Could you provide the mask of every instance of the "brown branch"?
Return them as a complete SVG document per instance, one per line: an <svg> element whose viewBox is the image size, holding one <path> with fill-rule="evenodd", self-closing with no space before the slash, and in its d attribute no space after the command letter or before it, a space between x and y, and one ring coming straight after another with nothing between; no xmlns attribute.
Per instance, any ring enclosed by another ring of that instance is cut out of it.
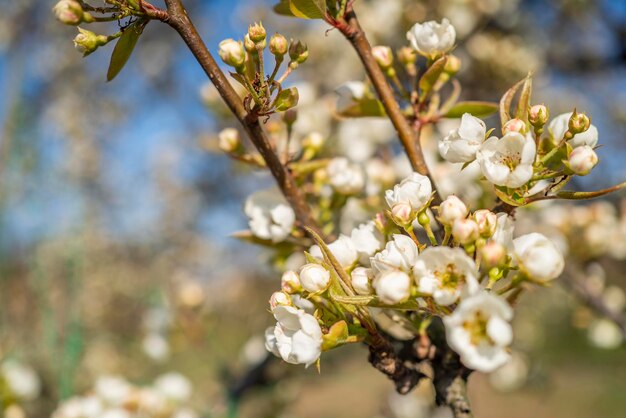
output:
<svg viewBox="0 0 626 418"><path fill-rule="evenodd" d="M301 191L296 184L288 168L283 165L262 128L258 116L247 112L240 97L231 85L206 46L188 15L181 0L165 0L168 12L165 13L143 1L144 11L150 16L166 23L178 32L219 93L222 98L248 134L252 142L265 161L283 194L292 207L301 226L308 226L322 236L324 236L307 203Z"/></svg>
<svg viewBox="0 0 626 418"><path fill-rule="evenodd" d="M429 177L435 191L433 204L438 206L441 200L424 158L419 138L403 114L391 88L372 54L372 48L361 26L353 9L349 6L343 21L331 22L346 38L351 44L359 56L372 83L396 131L414 170L421 174Z"/></svg>

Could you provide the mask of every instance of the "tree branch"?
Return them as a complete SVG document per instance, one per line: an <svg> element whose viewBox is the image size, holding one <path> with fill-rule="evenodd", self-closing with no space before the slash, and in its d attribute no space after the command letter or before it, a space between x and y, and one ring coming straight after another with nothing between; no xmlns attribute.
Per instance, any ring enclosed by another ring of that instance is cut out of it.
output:
<svg viewBox="0 0 626 418"><path fill-rule="evenodd" d="M392 90L372 54L372 48L364 32L359 23L356 15L350 3L348 7L343 21L331 23L347 38L359 56L372 83L396 131L414 170L421 174L429 177L435 191L433 204L437 205L442 202L424 158L419 138L402 112Z"/></svg>
<svg viewBox="0 0 626 418"><path fill-rule="evenodd" d="M242 125L269 168L283 194L292 207L301 226L308 226L322 236L325 236L312 214L303 194L296 184L288 168L283 165L261 126L258 115L247 112L240 97L231 85L206 46L188 15L181 0L165 0L167 8L167 14L159 14L155 17L166 23L178 32L219 93L224 101Z"/></svg>

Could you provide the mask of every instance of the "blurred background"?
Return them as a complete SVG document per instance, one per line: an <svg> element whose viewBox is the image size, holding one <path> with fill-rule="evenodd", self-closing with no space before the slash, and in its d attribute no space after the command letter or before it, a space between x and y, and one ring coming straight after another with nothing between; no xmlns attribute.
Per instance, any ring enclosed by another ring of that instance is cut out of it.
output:
<svg viewBox="0 0 626 418"><path fill-rule="evenodd" d="M177 417L414 417L445 416L432 408L432 390L426 382L406 398L393 394L391 383L368 366L364 347L349 347L324 355L321 372L273 362L266 373L267 383L240 392L243 376L265 358L262 334L271 321L266 302L280 278L264 250L236 240L230 234L248 227L241 205L250 193L273 183L266 173L252 171L218 152L216 136L221 128L235 125L216 97L205 76L177 35L162 23L150 23L126 69L112 83L104 83L111 45L85 59L71 46L76 29L58 24L51 12L54 0L0 2L0 359L0 405L6 417L49 417L60 403L92 391L108 393L129 385L161 389L182 406ZM552 116L576 108L589 114L600 133L600 166L574 187L591 191L626 179L626 0L358 0L355 7L372 44L404 46L406 32L414 22L448 17L457 28L463 98L494 101L531 70L536 76L533 102L549 104ZM489 376L473 374L469 392L478 417L623 417L626 412L626 355L620 330L575 299L564 285L526 296L516 320L515 360L509 368ZM270 1L238 0L184 1L212 53L224 37L242 38L250 22L262 20L267 30L308 42L310 58L293 80L300 88L303 132L312 125L342 146L341 132L328 110L335 88L345 81L365 79L356 56L342 37L319 22L307 22L273 15ZM558 234L577 263L573 273L618 313L624 309L626 277L626 205L615 195L600 203L532 211L522 219ZM102 32L113 32L115 27L103 25ZM82 416L57 413L60 418Z"/></svg>

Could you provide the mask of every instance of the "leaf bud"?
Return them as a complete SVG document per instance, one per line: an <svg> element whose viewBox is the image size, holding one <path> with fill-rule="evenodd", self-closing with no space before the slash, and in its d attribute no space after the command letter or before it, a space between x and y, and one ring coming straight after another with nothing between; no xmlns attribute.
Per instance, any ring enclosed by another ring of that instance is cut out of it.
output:
<svg viewBox="0 0 626 418"><path fill-rule="evenodd" d="M291 88L283 90L278 94L275 100L274 105L276 111L285 111L294 107L298 104L299 99L299 95L298 91L296 87L291 87Z"/></svg>

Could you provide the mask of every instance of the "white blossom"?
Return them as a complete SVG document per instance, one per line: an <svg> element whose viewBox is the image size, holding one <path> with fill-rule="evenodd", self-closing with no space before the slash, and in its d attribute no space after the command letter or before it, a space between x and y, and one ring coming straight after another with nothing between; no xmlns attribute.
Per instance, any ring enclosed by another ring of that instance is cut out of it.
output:
<svg viewBox="0 0 626 418"><path fill-rule="evenodd" d="M571 112L562 114L554 118L548 125L548 129L555 143L560 143L563 139L565 134L569 129L569 120L573 113ZM571 146L575 148L586 145L594 148L598 141L598 129L591 123L589 127L586 131L574 135L571 139L567 140Z"/></svg>
<svg viewBox="0 0 626 418"><path fill-rule="evenodd" d="M352 286L358 295L367 295L371 294L371 282L374 275L372 269L363 267L356 267L351 273L351 278Z"/></svg>
<svg viewBox="0 0 626 418"><path fill-rule="evenodd" d="M336 88L335 91L338 96L337 104L336 107L338 112L340 113L346 110L354 104L354 102L361 100L364 97L367 90L365 83L358 81L349 81L341 85Z"/></svg>
<svg viewBox="0 0 626 418"><path fill-rule="evenodd" d="M449 162L456 163L463 163L473 161L476 157L476 153L485 140L486 130L485 122L479 119L466 112L461 119L461 123L458 129L453 130L439 142L439 152L442 157Z"/></svg>
<svg viewBox="0 0 626 418"><path fill-rule="evenodd" d="M41 390L41 382L38 375L36 373L32 368L22 363L15 360L9 360L2 363L0 367L0 373L6 383L12 394L14 396L19 399L29 401L37 398Z"/></svg>
<svg viewBox="0 0 626 418"><path fill-rule="evenodd" d="M128 396L132 389L131 385L123 378L116 376L100 376L95 383L95 393L109 405L121 405Z"/></svg>
<svg viewBox="0 0 626 418"><path fill-rule="evenodd" d="M496 214L496 227L491 239L506 248L511 249L513 245L512 243L513 239L514 223L510 216L503 212Z"/></svg>
<svg viewBox="0 0 626 418"><path fill-rule="evenodd" d="M552 241L540 233L531 233L519 237L513 240L514 252L516 260L520 265L522 270L526 273L533 279L541 281L548 281L554 279L560 275L564 267L564 260L562 255Z"/></svg>
<svg viewBox="0 0 626 418"><path fill-rule="evenodd" d="M166 360L169 357L170 351L169 345L167 341L160 333L155 332L151 332L145 336L142 341L142 348L144 352L147 356L153 360L161 362Z"/></svg>
<svg viewBox="0 0 626 418"><path fill-rule="evenodd" d="M331 160L327 167L327 172L329 177L329 181L333 188L339 193L348 195L358 193L363 190L365 183L365 179L363 169L357 164L349 162L346 158L340 157Z"/></svg>
<svg viewBox="0 0 626 418"><path fill-rule="evenodd" d="M305 364L307 367L317 361L321 353L322 335L321 329L316 318L302 310L288 306L279 306L272 311L277 322L276 326L268 328L265 334L267 350L280 357L285 361L292 364Z"/></svg>
<svg viewBox="0 0 626 418"><path fill-rule="evenodd" d="M334 242L327 245L328 248L339 263L345 268L350 268L357 260L359 255L356 246L351 238L343 234L341 234ZM309 249L310 255L320 260L323 260L323 255L321 249L316 244Z"/></svg>
<svg viewBox="0 0 626 418"><path fill-rule="evenodd" d="M259 191L249 196L245 203L244 210L249 219L249 226L254 235L262 239L270 240L275 243L283 241L289 236L293 227L295 220L295 213L291 207L277 189L271 189Z"/></svg>
<svg viewBox="0 0 626 418"><path fill-rule="evenodd" d="M411 279L409 275L403 271L399 270L387 270L374 279L374 285L375 293L383 303L391 305L406 301L410 295L410 289Z"/></svg>
<svg viewBox="0 0 626 418"><path fill-rule="evenodd" d="M431 197L432 191L432 185L428 177L422 175L414 171L410 176L404 179L398 184L394 186L393 190L386 190L385 197L386 201L390 208L392 208L399 203L407 203L416 211L421 210L427 203Z"/></svg>
<svg viewBox="0 0 626 418"><path fill-rule="evenodd" d="M483 143L477 153L477 159L481 167L481 171L490 182L496 185L517 188L527 183L531 178L533 174L533 165L536 154L536 146L534 140L530 137L516 132L512 132L507 134L500 139L492 137Z"/></svg>
<svg viewBox="0 0 626 418"><path fill-rule="evenodd" d="M418 248L414 241L408 236L400 234L393 234L393 240L388 241L384 249L371 258L371 264L373 269L379 272L383 272L391 270L401 270L406 272L410 272L416 262L418 255Z"/></svg>
<svg viewBox="0 0 626 418"><path fill-rule="evenodd" d="M371 221L360 225L352 231L350 238L354 247L356 250L361 260L360 261L364 264L369 262L369 258L382 249L385 243L383 235L377 230L374 222Z"/></svg>
<svg viewBox="0 0 626 418"><path fill-rule="evenodd" d="M407 33L407 38L410 42L411 46L419 53L425 56L433 56L448 52L454 46L456 35L455 28L450 24L449 20L444 18L441 23L434 21L430 21L423 23L416 23Z"/></svg>
<svg viewBox="0 0 626 418"><path fill-rule="evenodd" d="M177 402L185 402L191 397L192 389L191 382L184 376L178 373L172 372L160 376L155 380L154 385L157 391L167 398Z"/></svg>
<svg viewBox="0 0 626 418"><path fill-rule="evenodd" d="M446 331L447 341L450 347L460 355L462 363L472 369L483 372L490 372L505 364L510 356L506 349L512 341L512 329L510 323L513 313L511 308L503 298L484 291L463 299L452 314L443 318Z"/></svg>
<svg viewBox="0 0 626 418"><path fill-rule="evenodd" d="M461 248L439 247L428 247L418 256L413 271L416 283L420 292L432 296L437 304L445 306L456 302L460 297L464 297L478 290L478 270L475 263Z"/></svg>
<svg viewBox="0 0 626 418"><path fill-rule="evenodd" d="M309 292L314 293L324 291L328 286L330 282L330 272L320 265L312 263L309 263L302 267L300 271L300 282L303 288Z"/></svg>

